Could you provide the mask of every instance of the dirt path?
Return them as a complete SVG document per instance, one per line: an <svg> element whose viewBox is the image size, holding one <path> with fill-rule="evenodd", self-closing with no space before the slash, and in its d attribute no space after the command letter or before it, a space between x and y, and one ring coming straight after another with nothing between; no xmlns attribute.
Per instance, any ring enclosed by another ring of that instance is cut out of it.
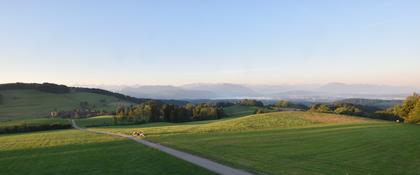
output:
<svg viewBox="0 0 420 175"><path fill-rule="evenodd" d="M72 124L73 127L80 130L90 132L115 136L123 137L137 142L147 146L153 148L171 155L186 161L204 168L219 174L226 175L252 175L251 173L238 169L223 165L213 161L197 156L184 152L177 150L151 142L131 136L124 134L114 133L102 131L95 131L79 127L74 120L71 120Z"/></svg>

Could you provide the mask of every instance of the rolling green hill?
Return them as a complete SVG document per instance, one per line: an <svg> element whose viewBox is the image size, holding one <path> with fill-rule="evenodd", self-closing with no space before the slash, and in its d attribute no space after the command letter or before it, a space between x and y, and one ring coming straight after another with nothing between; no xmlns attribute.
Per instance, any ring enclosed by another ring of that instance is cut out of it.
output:
<svg viewBox="0 0 420 175"><path fill-rule="evenodd" d="M378 121L355 117L331 114L301 112L273 112L275 113L270 113L251 115L243 117L233 118L218 120L191 122L177 124L173 123L156 123L127 126L120 126L98 127L93 129L100 130L105 130L115 132L119 132L128 134L138 129L142 130L150 136L157 136L169 134L170 135L188 133L202 133L225 132L233 132L244 131L261 130L277 128L305 127L314 125L327 124L334 124L355 123L380 122Z"/></svg>
<svg viewBox="0 0 420 175"><path fill-rule="evenodd" d="M5 175L36 175L55 174L66 175L83 174L96 175L145 174L150 175L173 174L194 174L201 175L213 173L181 160L158 151L125 139L110 136L88 133L75 130L63 130L59 131L53 131L19 134L0 135L0 170L0 174Z"/></svg>
<svg viewBox="0 0 420 175"><path fill-rule="evenodd" d="M223 108L225 114L229 117L237 117L249 115L254 114L255 111L261 107L252 106L248 106L236 104L231 106Z"/></svg>
<svg viewBox="0 0 420 175"><path fill-rule="evenodd" d="M89 105L94 106L98 110L103 110L114 111L117 106L121 104L132 104L130 102L111 96L87 92L52 93L44 92L37 90L30 90L25 89L21 90L0 90L0 94L3 96L2 103L0 106L0 120L24 118L36 118L49 116L49 112L56 110L64 110L62 111L72 110L79 107L81 102L85 101L89 103Z"/></svg>
<svg viewBox="0 0 420 175"><path fill-rule="evenodd" d="M166 123L131 126L120 126L93 128L95 130L105 130L115 132L129 133L133 131L145 131L146 139L209 158L223 163L263 174L382 174L415 174L420 171L420 134L420 126L412 125L340 115L303 112L276 112L222 120L220 121L194 122L182 124L170 124Z"/></svg>

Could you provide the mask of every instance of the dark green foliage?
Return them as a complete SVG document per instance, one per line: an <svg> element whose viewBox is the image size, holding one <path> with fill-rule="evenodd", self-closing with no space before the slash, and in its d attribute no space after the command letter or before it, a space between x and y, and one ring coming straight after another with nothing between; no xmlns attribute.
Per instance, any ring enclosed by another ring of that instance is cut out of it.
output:
<svg viewBox="0 0 420 175"><path fill-rule="evenodd" d="M71 124L56 123L34 124L30 124L22 123L22 124L10 126L0 126L0 134L9 133L29 132L36 131L57 130L55 129L67 129L72 128Z"/></svg>
<svg viewBox="0 0 420 175"><path fill-rule="evenodd" d="M238 103L238 104L248 106L253 106L262 107L265 105L262 102L254 99L241 99L243 100L239 100Z"/></svg>
<svg viewBox="0 0 420 175"><path fill-rule="evenodd" d="M223 112L221 108L218 108L215 106L207 104L198 104L200 105L196 105L193 110L193 114L192 119L195 120L203 120L214 119L218 119L222 117L223 116Z"/></svg>
<svg viewBox="0 0 420 175"><path fill-rule="evenodd" d="M398 117L388 110L383 110L380 108L372 106L357 105L353 104L345 103L334 103L332 104L316 104L312 105L309 111L314 112L328 113L332 113L348 115L358 116L377 119L388 120L394 121L399 119Z"/></svg>
<svg viewBox="0 0 420 175"><path fill-rule="evenodd" d="M94 109L97 107L94 105L90 105L87 101L83 101L79 103L79 107L69 111L58 111L55 109L53 109L55 110L50 112L50 117L55 118L79 118L92 117L100 115L108 115L113 114L102 109Z"/></svg>
<svg viewBox="0 0 420 175"><path fill-rule="evenodd" d="M202 120L217 119L221 118L224 114L222 108L219 108L214 105L204 104L200 104L195 106L191 104L187 104L184 106L180 106L172 104L164 104L157 101L149 101L135 106L126 107L122 106L117 108L115 117L114 121L117 122L123 121L136 122L158 122L162 121L171 122L184 122L196 120Z"/></svg>
<svg viewBox="0 0 420 175"><path fill-rule="evenodd" d="M0 106L3 102L3 97L0 93Z"/></svg>
<svg viewBox="0 0 420 175"><path fill-rule="evenodd" d="M306 110L309 108L306 105L302 104L297 104L290 102L286 100L281 100L277 102L274 106L274 107L281 108L293 108L302 110Z"/></svg>
<svg viewBox="0 0 420 175"><path fill-rule="evenodd" d="M352 98L348 99L347 99L336 101L336 103L344 103L357 105L366 106L370 106L379 108L384 109L394 106L403 102L402 100L389 100L371 99Z"/></svg>
<svg viewBox="0 0 420 175"><path fill-rule="evenodd" d="M400 120L403 121L398 115L396 115L392 109L392 108L389 109L377 111L374 114L375 118L380 119L386 120L397 121L397 120L400 121Z"/></svg>

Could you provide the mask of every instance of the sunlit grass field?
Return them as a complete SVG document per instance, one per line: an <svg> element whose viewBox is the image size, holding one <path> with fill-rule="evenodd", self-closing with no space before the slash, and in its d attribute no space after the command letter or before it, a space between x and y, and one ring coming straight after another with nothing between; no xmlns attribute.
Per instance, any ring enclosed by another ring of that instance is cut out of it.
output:
<svg viewBox="0 0 420 175"><path fill-rule="evenodd" d="M0 135L0 174L5 175L35 175L58 174L62 175L87 174L91 175L136 174L153 174L157 175L166 174L213 174L205 170L155 150L125 139L103 135L88 133L70 129L66 130L4 135Z"/></svg>
<svg viewBox="0 0 420 175"><path fill-rule="evenodd" d="M166 123L145 125L93 128L97 130L105 130L115 132L129 133L134 130L146 132L146 139L199 155L230 165L263 174L417 174L420 170L420 128L416 125L411 125L338 115L301 112L277 112L236 118L220 121L215 121L204 123L189 123L179 125Z"/></svg>
<svg viewBox="0 0 420 175"><path fill-rule="evenodd" d="M137 130L141 130L150 136L154 135L158 136L167 134L196 133L203 133L222 132L237 131L262 130L276 128L302 127L322 124L332 124L337 123L341 124L345 123L374 121L375 122L380 122L378 121L370 120L362 118L330 114L299 112L278 112L274 113L270 113L253 115L235 118L228 118L220 120L215 120L180 123L179 124L173 123L155 123L138 125L124 126L97 127L91 129L100 130L105 130L114 132L127 133Z"/></svg>
<svg viewBox="0 0 420 175"><path fill-rule="evenodd" d="M255 113L254 112L260 107L252 106L248 106L236 104L231 106L223 108L225 114L229 117L237 117L250 115Z"/></svg>

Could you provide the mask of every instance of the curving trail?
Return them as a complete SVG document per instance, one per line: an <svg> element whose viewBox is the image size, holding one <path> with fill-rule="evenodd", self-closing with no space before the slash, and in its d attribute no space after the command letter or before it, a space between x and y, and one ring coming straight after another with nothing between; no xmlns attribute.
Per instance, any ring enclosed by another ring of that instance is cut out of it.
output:
<svg viewBox="0 0 420 175"><path fill-rule="evenodd" d="M237 169L224 165L218 163L205 158L204 158L171 148L158 144L141 139L128 135L124 134L107 132L103 131L95 131L83 128L80 128L72 118L71 122L73 127L76 129L83 131L101 134L105 134L115 136L122 137L135 141L139 143L158 150L166 153L186 161L199 166L216 173L224 175L251 175L253 174L239 169Z"/></svg>

